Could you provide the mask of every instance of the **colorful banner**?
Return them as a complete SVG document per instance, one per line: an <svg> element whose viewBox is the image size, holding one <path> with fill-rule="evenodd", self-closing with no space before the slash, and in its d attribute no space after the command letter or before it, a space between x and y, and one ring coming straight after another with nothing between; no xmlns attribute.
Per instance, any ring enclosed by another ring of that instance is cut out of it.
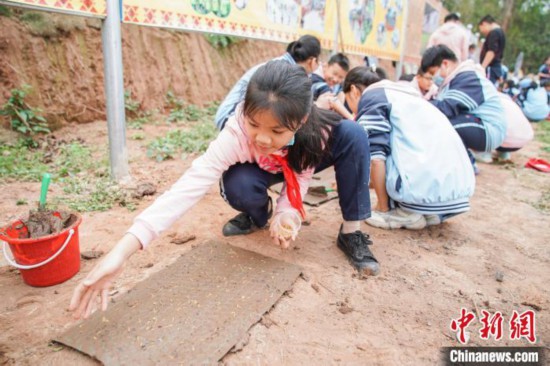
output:
<svg viewBox="0 0 550 366"><path fill-rule="evenodd" d="M123 22L182 29L187 30L214 33L285 42L289 42L296 39L302 34L312 34L322 39L323 47L328 48L332 47L332 36L329 40L324 35L327 31L333 35L333 30L328 29L325 19L325 14L329 6L334 0L194 0L161 0L157 1L135 0L123 0Z"/></svg>
<svg viewBox="0 0 550 366"><path fill-rule="evenodd" d="M340 0L339 18L340 30L339 38L343 46L339 48L345 52L365 55L394 60L398 60L403 48L405 36L405 15L408 4L407 0Z"/></svg>
<svg viewBox="0 0 550 366"><path fill-rule="evenodd" d="M403 19L408 0L187 0L161 0L157 1L135 0L123 0L123 22L237 36L284 42L289 42L296 39L303 34L311 34L320 38L323 48L330 49L334 47L335 36L339 37L339 48L348 53L370 55L397 60L403 47ZM339 19L340 31L336 32L336 19Z"/></svg>
<svg viewBox="0 0 550 366"><path fill-rule="evenodd" d="M83 16L105 17L106 13L106 0L3 0L2 3L9 5L20 6L39 9L40 10L46 10Z"/></svg>

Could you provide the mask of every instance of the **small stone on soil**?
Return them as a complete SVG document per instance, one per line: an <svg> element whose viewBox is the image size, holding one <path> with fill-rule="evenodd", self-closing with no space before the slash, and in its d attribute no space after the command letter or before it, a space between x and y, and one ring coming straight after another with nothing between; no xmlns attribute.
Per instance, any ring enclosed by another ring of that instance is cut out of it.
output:
<svg viewBox="0 0 550 366"><path fill-rule="evenodd" d="M504 274L500 271L496 271L495 276L496 281L501 282L503 282L504 276Z"/></svg>
<svg viewBox="0 0 550 366"><path fill-rule="evenodd" d="M174 244L179 245L184 244L188 242L196 239L196 236L194 235L176 235L170 242Z"/></svg>
<svg viewBox="0 0 550 366"><path fill-rule="evenodd" d="M81 253L81 258L85 260L90 260L99 258L105 253L102 251L98 251L93 250L89 251L86 251Z"/></svg>

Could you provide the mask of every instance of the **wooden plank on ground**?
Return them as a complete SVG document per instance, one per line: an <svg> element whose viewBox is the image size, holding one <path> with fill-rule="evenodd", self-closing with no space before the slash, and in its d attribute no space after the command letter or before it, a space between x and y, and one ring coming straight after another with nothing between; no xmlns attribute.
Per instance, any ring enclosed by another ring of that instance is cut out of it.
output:
<svg viewBox="0 0 550 366"><path fill-rule="evenodd" d="M216 363L238 342L243 338L250 327L257 322L294 283L302 270L297 266L225 244L211 241L201 245L182 256L172 265L150 277L113 303L106 312L97 311L91 318L72 328L55 340L98 359L106 365L209 364Z"/></svg>

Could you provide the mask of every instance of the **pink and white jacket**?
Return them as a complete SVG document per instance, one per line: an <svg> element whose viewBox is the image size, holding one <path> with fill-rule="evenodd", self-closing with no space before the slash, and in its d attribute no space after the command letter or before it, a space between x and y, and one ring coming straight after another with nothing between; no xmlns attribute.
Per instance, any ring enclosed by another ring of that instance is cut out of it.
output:
<svg viewBox="0 0 550 366"><path fill-rule="evenodd" d="M230 117L225 126L215 140L211 142L206 152L201 156L194 160L191 166L171 188L156 199L154 203L137 216L128 232L136 236L144 248L183 215L207 193L211 186L218 182L224 172L237 163L256 163L262 169L271 173L282 173L281 165L271 157L260 154L249 139L244 128L244 119L241 111L243 106L239 106L234 116ZM296 174L302 198L307 194L308 186L314 172L314 167ZM277 201L275 213L288 210L294 210L288 199L286 192L286 183ZM287 155L287 150L283 149L273 153L282 156Z"/></svg>
<svg viewBox="0 0 550 366"><path fill-rule="evenodd" d="M455 54L459 62L467 60L469 55L468 49L469 47L469 36L468 32L464 26L458 23L452 22L448 22L443 24L433 32L428 41L427 48L442 44L450 48Z"/></svg>

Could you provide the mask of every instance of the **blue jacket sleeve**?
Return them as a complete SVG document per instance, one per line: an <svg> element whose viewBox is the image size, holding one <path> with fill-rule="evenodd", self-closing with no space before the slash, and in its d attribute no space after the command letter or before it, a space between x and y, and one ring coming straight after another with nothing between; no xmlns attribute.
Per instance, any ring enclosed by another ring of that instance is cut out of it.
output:
<svg viewBox="0 0 550 366"><path fill-rule="evenodd" d="M442 92L438 98L430 101L435 106L450 119L459 115L471 112L478 108L485 101L482 86L478 76L474 71L467 71L458 74L450 83L447 89Z"/></svg>

